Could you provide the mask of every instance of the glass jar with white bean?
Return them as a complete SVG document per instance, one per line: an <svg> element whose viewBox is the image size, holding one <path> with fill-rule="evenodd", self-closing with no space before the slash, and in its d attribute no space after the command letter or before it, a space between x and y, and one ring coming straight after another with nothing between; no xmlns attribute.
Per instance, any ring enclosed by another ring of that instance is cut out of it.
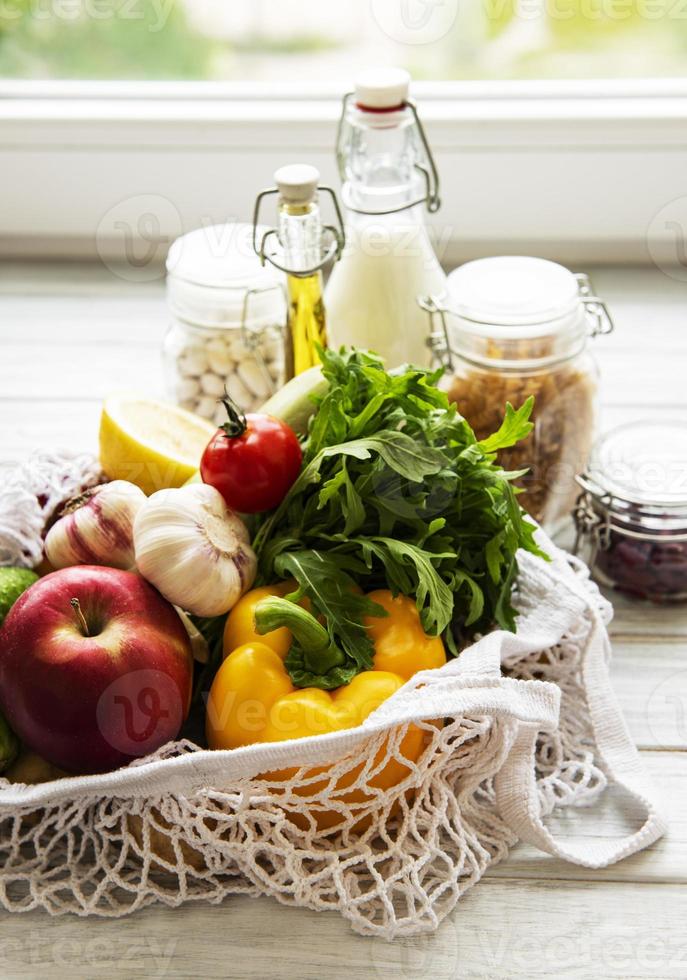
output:
<svg viewBox="0 0 687 980"><path fill-rule="evenodd" d="M220 401L226 392L244 412L254 411L289 379L292 373L287 338L286 318L287 314L283 275L271 266L262 266L252 248L252 225L228 224L201 228L178 239L170 250L167 262L167 295L172 321L164 341L163 356L169 395L182 407L218 423L225 420L226 413Z"/></svg>

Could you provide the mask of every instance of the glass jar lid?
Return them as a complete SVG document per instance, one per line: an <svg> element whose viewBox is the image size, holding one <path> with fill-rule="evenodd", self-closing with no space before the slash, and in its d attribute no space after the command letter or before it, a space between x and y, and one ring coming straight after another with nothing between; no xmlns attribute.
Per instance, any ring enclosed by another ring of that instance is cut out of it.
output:
<svg viewBox="0 0 687 980"><path fill-rule="evenodd" d="M521 339L553 335L580 324L582 307L579 282L575 275L563 266L545 259L522 256L501 256L467 262L448 275L448 312L459 318L461 331L505 339Z"/></svg>
<svg viewBox="0 0 687 980"><path fill-rule="evenodd" d="M578 501L574 516L579 533L592 534L604 548L609 546L611 532L615 531L630 538L653 540L665 536L674 541L687 541L687 418L664 418L628 422L610 431L596 443L586 472L576 478L583 491Z"/></svg>
<svg viewBox="0 0 687 980"><path fill-rule="evenodd" d="M285 315L285 277L270 265L262 265L253 248L253 228L251 224L231 223L200 228L177 239L170 249L167 260L167 295L170 308L177 317L193 325L220 328L259 328L283 323Z"/></svg>
<svg viewBox="0 0 687 980"><path fill-rule="evenodd" d="M548 260L524 256L500 256L472 261L461 266L448 275L446 298L418 297L419 304L430 316L430 345L444 365L452 370L452 355L482 365L503 370L529 368L538 370L572 358L583 350L589 337L613 331L613 323L604 301L595 294L587 274L574 274L564 267Z"/></svg>
<svg viewBox="0 0 687 980"><path fill-rule="evenodd" d="M670 418L627 422L610 431L598 441L593 451L585 480L597 495L602 495L619 504L632 505L640 509L687 509L687 419Z"/></svg>

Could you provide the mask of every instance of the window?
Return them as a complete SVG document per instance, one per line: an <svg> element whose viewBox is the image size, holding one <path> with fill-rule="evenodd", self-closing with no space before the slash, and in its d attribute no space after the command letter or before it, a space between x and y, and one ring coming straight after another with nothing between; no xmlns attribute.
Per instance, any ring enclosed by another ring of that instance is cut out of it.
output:
<svg viewBox="0 0 687 980"><path fill-rule="evenodd" d="M687 0L348 0L347 4L305 0L0 0L0 254L120 257L137 240L158 242L160 257L175 235L207 222L250 218L254 198L280 164L298 159L317 164L327 182L339 186L332 150L340 99L358 69L376 62L404 64L418 81L413 89L441 170L443 207L432 223L438 247L447 262L494 252L528 251L570 262L643 261L674 252L675 226L687 227L684 176L687 164Z"/></svg>
<svg viewBox="0 0 687 980"><path fill-rule="evenodd" d="M14 78L145 79L301 81L335 77L345 82L357 68L376 62L404 64L415 77L434 80L683 76L687 59L687 0L351 0L336 4L313 0L79 0L2 0L0 7L0 76Z"/></svg>

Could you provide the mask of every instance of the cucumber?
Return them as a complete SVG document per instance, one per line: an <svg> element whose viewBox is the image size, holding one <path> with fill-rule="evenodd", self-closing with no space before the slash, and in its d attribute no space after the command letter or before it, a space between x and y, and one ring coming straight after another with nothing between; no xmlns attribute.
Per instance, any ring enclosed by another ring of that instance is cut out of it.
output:
<svg viewBox="0 0 687 980"><path fill-rule="evenodd" d="M312 397L324 394L328 387L328 383L322 373L320 366L315 366L294 377L276 393L261 407L260 412L274 416L285 422L300 436L307 432L308 422L315 412L317 406L312 402Z"/></svg>

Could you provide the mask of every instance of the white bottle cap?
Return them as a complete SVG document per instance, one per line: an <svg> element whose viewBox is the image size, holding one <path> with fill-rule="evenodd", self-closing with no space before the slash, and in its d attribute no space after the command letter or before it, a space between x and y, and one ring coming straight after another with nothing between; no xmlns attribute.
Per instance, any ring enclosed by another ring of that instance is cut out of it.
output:
<svg viewBox="0 0 687 980"><path fill-rule="evenodd" d="M357 77L355 84L355 101L358 106L364 109L381 110L387 110L399 108L407 101L411 76L406 70L398 68L389 67L369 69L363 72Z"/></svg>
<svg viewBox="0 0 687 980"><path fill-rule="evenodd" d="M274 174L274 180L282 198L291 203L304 204L311 202L315 196L320 182L320 173L314 166L303 164L291 164L279 168Z"/></svg>

